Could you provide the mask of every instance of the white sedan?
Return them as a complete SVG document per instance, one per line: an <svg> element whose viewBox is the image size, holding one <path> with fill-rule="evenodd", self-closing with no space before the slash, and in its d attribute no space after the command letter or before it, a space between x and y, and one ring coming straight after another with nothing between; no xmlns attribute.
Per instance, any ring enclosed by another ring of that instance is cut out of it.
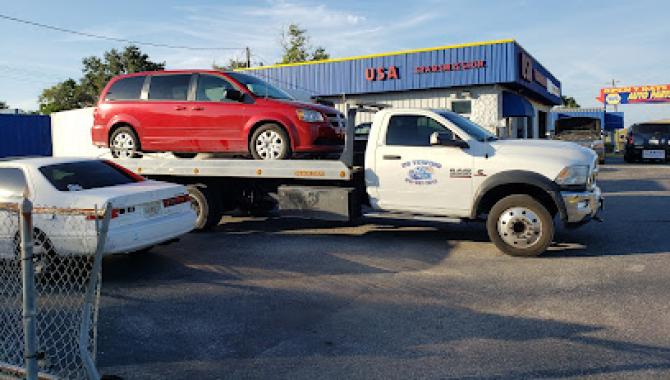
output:
<svg viewBox="0 0 670 380"><path fill-rule="evenodd" d="M11 200L16 203L27 189L28 198L34 203L33 223L38 267L40 261L50 261L47 257L56 255L63 256L89 255L95 253L98 240L95 224L102 214L95 215L94 208L103 209L108 202L112 205L111 219L103 255L141 251L155 245L171 241L193 229L196 219L186 188L180 185L147 180L109 161L85 159L27 158L0 160L0 202ZM18 222L16 212L0 210L0 258L13 257L18 237Z"/></svg>

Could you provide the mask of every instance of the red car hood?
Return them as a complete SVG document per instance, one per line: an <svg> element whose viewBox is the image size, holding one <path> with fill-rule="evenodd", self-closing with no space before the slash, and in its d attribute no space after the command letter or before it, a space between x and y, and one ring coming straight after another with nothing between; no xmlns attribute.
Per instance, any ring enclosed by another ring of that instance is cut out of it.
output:
<svg viewBox="0 0 670 380"><path fill-rule="evenodd" d="M305 108L319 111L327 115L340 114L340 113L337 109L323 105L314 103L310 103L298 101L282 100L276 100L278 101L295 106L296 107Z"/></svg>

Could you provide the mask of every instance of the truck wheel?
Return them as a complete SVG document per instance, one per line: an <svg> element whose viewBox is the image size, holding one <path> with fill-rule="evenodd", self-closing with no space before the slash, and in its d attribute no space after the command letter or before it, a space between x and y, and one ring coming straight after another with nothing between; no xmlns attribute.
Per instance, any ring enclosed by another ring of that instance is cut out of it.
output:
<svg viewBox="0 0 670 380"><path fill-rule="evenodd" d="M196 231L203 231L211 229L219 224L222 214L219 200L216 194L208 188L200 188L196 186L188 186L188 192L191 198L191 204L196 213L197 216L195 228Z"/></svg>
<svg viewBox="0 0 670 380"><path fill-rule="evenodd" d="M109 144L112 156L115 158L127 159L140 157L140 141L133 129L129 127L120 127L114 131L110 138Z"/></svg>
<svg viewBox="0 0 670 380"><path fill-rule="evenodd" d="M551 215L545 207L533 198L527 195L510 195L497 202L490 211L487 221L487 230L490 240L504 253L514 256L537 256L543 253L552 242L555 229Z"/></svg>
<svg viewBox="0 0 670 380"><path fill-rule="evenodd" d="M264 124L254 131L250 143L250 151L254 159L259 160L281 160L290 158L291 155L290 140L283 128L275 124Z"/></svg>

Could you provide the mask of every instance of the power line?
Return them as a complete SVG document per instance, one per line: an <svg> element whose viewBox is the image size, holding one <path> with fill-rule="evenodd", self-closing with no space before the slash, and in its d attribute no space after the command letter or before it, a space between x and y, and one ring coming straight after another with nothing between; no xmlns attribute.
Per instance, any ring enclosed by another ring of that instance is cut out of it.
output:
<svg viewBox="0 0 670 380"><path fill-rule="evenodd" d="M195 47L148 42L132 40L95 34L68 29L23 19L16 18L8 15L0 14L0 19L2 19L46 29L67 33L80 36L118 42L141 45L173 49L196 50L241 50L245 47Z"/></svg>

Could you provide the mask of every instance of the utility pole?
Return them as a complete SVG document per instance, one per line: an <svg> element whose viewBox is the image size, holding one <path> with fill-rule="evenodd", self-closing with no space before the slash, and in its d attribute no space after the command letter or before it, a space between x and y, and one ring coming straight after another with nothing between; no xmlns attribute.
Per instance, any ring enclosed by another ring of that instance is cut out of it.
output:
<svg viewBox="0 0 670 380"><path fill-rule="evenodd" d="M249 47L247 47L245 48L246 58L246 67L249 68L251 67L251 51Z"/></svg>

